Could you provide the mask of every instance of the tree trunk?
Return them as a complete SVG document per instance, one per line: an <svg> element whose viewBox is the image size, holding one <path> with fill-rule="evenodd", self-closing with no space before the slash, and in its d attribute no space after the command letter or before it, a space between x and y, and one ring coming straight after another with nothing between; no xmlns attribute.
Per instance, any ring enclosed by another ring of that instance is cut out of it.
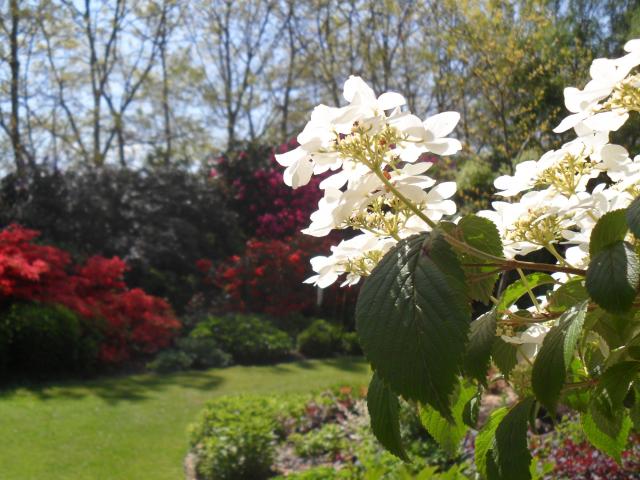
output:
<svg viewBox="0 0 640 480"><path fill-rule="evenodd" d="M18 33L20 14L17 0L10 0L11 21L10 44L10 60L11 80L10 91L11 103L10 134L12 147L14 154L17 175L22 176L26 173L26 168L20 134L19 97L19 87L20 65L18 55Z"/></svg>

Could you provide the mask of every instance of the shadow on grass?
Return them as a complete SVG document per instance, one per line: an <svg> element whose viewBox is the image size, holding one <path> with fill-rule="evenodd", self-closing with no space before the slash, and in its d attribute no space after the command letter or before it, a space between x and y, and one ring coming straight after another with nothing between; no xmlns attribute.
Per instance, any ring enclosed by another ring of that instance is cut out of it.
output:
<svg viewBox="0 0 640 480"><path fill-rule="evenodd" d="M80 379L39 382L23 382L0 388L0 399L27 392L44 401L52 399L80 399L87 396L96 396L111 404L122 402L134 402L146 400L155 394L174 387L196 390L215 392L226 380L221 373L229 370L214 369L205 371L191 371L168 374L144 374L124 375L91 379ZM369 367L361 357L338 357L322 360L300 360L273 365L242 367L231 367L240 369L247 368L255 371L255 375L260 376L260 372L294 376L302 370L311 372L324 365L340 371L355 373L366 373Z"/></svg>
<svg viewBox="0 0 640 480"><path fill-rule="evenodd" d="M163 375L155 374L147 374L128 376L121 376L87 380L71 380L55 382L15 384L7 388L0 389L0 398L12 396L20 391L26 391L41 400L60 399L80 399L90 395L99 397L108 403L112 404L125 401L132 402L145 400L154 394L173 387L207 391L212 391L219 387L224 381L222 377L214 374L213 371L190 371Z"/></svg>
<svg viewBox="0 0 640 480"><path fill-rule="evenodd" d="M368 366L363 357L345 356L321 359L297 359L294 361L285 362L273 365L267 365L262 367L271 372L277 373L292 374L299 370L306 370L311 371L318 370L320 366L328 366L337 370L354 373L366 373L368 370Z"/></svg>
<svg viewBox="0 0 640 480"><path fill-rule="evenodd" d="M345 357L338 357L326 360L325 363L339 370L356 373L365 373L369 371L369 367L366 361L361 357L343 356Z"/></svg>

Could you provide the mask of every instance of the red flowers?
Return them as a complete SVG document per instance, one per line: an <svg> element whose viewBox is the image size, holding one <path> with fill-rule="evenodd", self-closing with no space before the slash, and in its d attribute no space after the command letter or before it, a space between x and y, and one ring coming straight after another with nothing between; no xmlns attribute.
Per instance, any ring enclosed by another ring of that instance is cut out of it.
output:
<svg viewBox="0 0 640 480"><path fill-rule="evenodd" d="M301 283L313 272L309 272L309 257L327 249L327 240L300 236L281 240L263 240L252 239L247 242L243 257L233 256L217 270L216 283L225 292L227 302L226 309L230 311L246 311L279 315L301 312L312 307L315 301L315 288Z"/></svg>
<svg viewBox="0 0 640 480"><path fill-rule="evenodd" d="M84 318L86 327L104 324L100 329L103 336L100 352L101 360L107 363L117 363L128 359L137 352L151 353L168 344L180 325L166 302L139 289L128 290L123 278L127 265L118 256L111 259L98 256L89 258L83 265L72 268L69 253L51 246L43 246L32 243L39 233L13 224L0 232L0 291L5 301L19 300L61 304L71 309Z"/></svg>

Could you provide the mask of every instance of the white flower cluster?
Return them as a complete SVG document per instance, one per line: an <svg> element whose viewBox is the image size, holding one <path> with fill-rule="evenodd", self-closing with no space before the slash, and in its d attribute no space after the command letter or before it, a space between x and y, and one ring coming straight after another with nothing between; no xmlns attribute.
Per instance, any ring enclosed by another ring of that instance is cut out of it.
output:
<svg viewBox="0 0 640 480"><path fill-rule="evenodd" d="M624 147L609 142L610 132L617 131L628 120L630 112L640 112L640 74L635 71L640 63L640 39L627 42L624 48L627 54L617 59L596 59L590 68L591 81L582 89L566 88L564 92L566 108L571 112L554 131L560 133L573 128L578 136L557 150L546 152L539 160L520 163L512 176L501 176L494 181L499 194L512 202L498 201L492 204L494 210L478 212L498 225L505 247L505 253L509 258L545 248L555 255L560 263L579 268L587 268L589 261L589 243L591 233L599 218L608 212L627 207L640 193L640 154L632 158ZM554 321L540 321L517 331L507 328L500 332L506 342L518 345L518 360L532 362ZM531 314L544 312L547 300L540 297L536 306L529 308ZM500 324L508 326L513 318L514 312L504 312ZM563 259L558 253L554 245L560 243L568 245ZM564 274L554 274L558 286L571 277Z"/></svg>
<svg viewBox="0 0 640 480"><path fill-rule="evenodd" d="M456 206L451 199L457 189L454 181L438 184L425 173L433 163L419 160L422 154L450 155L461 149L460 141L447 137L461 118L457 112L443 112L423 121L405 109L406 100L396 92L388 92L376 97L372 89L359 77L351 76L344 85L344 97L348 104L341 108L319 105L313 111L310 120L296 139L300 146L289 152L275 157L285 167L284 182L294 188L307 184L312 176L334 171L319 184L324 194L311 218L311 225L302 232L315 236L327 236L332 230L350 228L360 233L334 246L329 257L320 256L312 259L312 266L316 274L306 281L322 287L330 286L343 274L348 275L343 285L356 284L362 276L367 275L389 249L401 239L430 229L422 216L436 222L446 215L455 214ZM398 194L411 201L414 211L398 200Z"/></svg>
<svg viewBox="0 0 640 480"><path fill-rule="evenodd" d="M499 195L516 200L511 202L499 201L493 203L493 210L478 213L494 221L500 230L508 258L545 248L556 254L554 244L562 243L570 245L562 262L578 268L585 268L588 264L588 244L591 232L598 219L607 212L626 207L638 193L640 182L640 155L632 159L624 147L609 143L609 133L618 130L627 120L631 111L640 111L640 75L634 72L640 61L640 40L632 40L625 45L626 56L616 59L595 59L590 70L592 80L583 89L565 88L565 105L571 113L554 131L561 133L573 127L578 137L556 150L547 152L538 160L526 161L517 165L514 175L497 177L495 184Z"/></svg>

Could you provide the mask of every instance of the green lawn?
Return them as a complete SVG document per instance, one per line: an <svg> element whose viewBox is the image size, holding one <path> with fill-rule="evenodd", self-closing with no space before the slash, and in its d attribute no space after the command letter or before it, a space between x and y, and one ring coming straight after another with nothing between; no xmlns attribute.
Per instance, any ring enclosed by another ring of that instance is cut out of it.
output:
<svg viewBox="0 0 640 480"><path fill-rule="evenodd" d="M139 375L82 382L68 382L32 387L23 387L0 391L0 480L164 480L183 479L182 462L188 446L187 425L193 422L204 403L211 398L237 393L308 392L339 384L367 384L370 369L362 359L343 358L320 361L294 362L272 366L240 367L164 375Z"/></svg>

